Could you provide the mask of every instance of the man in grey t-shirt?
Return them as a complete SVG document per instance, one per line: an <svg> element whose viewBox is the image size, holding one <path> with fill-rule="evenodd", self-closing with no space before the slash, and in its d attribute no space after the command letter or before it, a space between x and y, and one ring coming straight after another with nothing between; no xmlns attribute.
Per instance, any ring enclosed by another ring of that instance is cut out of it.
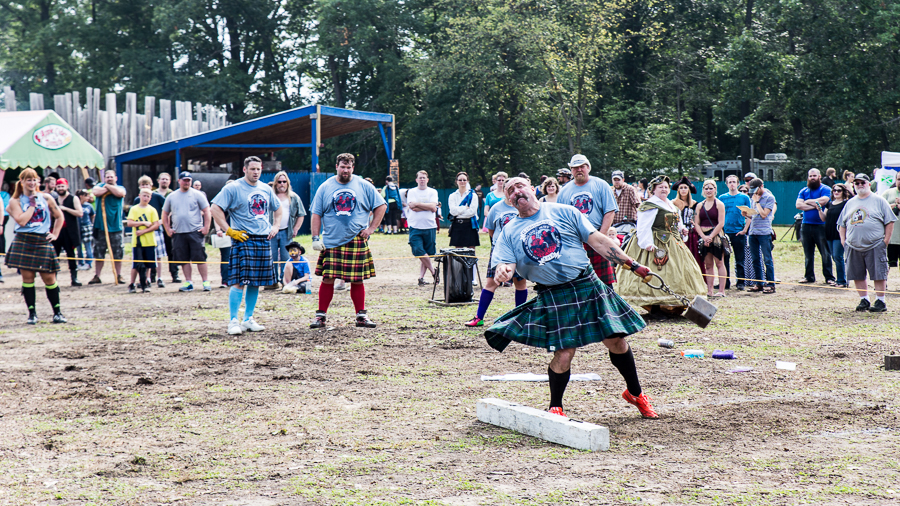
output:
<svg viewBox="0 0 900 506"><path fill-rule="evenodd" d="M166 234L172 237L173 250L170 254L170 260L181 264L186 279L178 291L186 292L193 291L191 262L197 263L197 269L201 276L204 291L211 291L211 285L208 280L204 239L209 230L211 222L211 211L206 196L191 187L192 177L190 172L184 171L179 174L179 189L169 194L163 206L162 221Z"/></svg>
<svg viewBox="0 0 900 506"><path fill-rule="evenodd" d="M855 176L854 185L857 195L848 201L838 219L838 227L845 253L847 280L853 280L861 300L855 311L886 312L885 296L888 271L887 246L897 219L886 200L871 191L869 176L861 173ZM867 287L867 274L872 278L877 299L873 305L869 301Z"/></svg>

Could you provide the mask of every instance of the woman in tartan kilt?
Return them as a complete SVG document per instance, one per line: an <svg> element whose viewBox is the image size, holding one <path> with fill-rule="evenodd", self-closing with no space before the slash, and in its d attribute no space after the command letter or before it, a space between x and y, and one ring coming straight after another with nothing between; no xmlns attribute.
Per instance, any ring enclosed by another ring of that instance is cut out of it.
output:
<svg viewBox="0 0 900 506"><path fill-rule="evenodd" d="M546 349L554 354L548 369L550 388L550 412L564 416L562 398L570 376L570 365L577 348L601 341L609 350L611 361L625 379L627 387L621 397L637 407L644 418L658 418L639 382L633 354L625 338L645 327L643 319L607 285L598 278L583 247L584 243L610 260L627 267L641 278L649 275L649 269L632 260L607 236L598 232L580 211L568 205L538 202L531 184L523 178L513 178L506 182L505 190L508 202L518 210L519 216L504 227L494 246L494 252L490 262L495 269L495 280L501 282L510 280L514 273L535 282L536 297L499 318L485 333L489 345L500 352L512 341Z"/></svg>
<svg viewBox="0 0 900 506"><path fill-rule="evenodd" d="M37 324L37 317L35 308L36 298L34 282L38 272L45 285L46 294L54 312L53 323L66 323L60 309L60 293L55 274L60 270L58 258L51 243L58 237L63 225L63 216L55 201L50 195L38 192L40 180L36 171L30 168L22 171L7 209L9 214L15 222L15 237L6 256L6 266L20 270L22 278L22 290L29 313L27 324ZM51 232L51 215L54 221Z"/></svg>

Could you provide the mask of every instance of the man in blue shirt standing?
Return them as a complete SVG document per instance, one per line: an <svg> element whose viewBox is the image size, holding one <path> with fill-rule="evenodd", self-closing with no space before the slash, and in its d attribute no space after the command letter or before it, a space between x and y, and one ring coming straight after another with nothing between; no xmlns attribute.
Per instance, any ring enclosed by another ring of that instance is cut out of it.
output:
<svg viewBox="0 0 900 506"><path fill-rule="evenodd" d="M230 321L227 332L233 336L246 331L256 332L266 329L252 319L260 287L274 284L276 280L272 259L270 241L278 232L279 228L270 224L281 224L281 215L285 211L274 191L268 184L258 183L262 170L262 161L256 155L245 158L243 169L245 176L224 187L213 200L211 207L212 216L219 228L224 229L233 242L229 258L229 276L223 283L231 286L229 297ZM242 322L237 319L243 293L246 285L245 315ZM231 224L225 218L225 211L229 213ZM270 211L274 214L270 221Z"/></svg>
<svg viewBox="0 0 900 506"><path fill-rule="evenodd" d="M725 179L729 191L717 197L724 203L726 213L724 231L727 235L732 247L732 256L735 261L736 290L744 290L745 286L745 255L747 232L749 221L745 219L739 206L752 207L752 202L747 195L738 191L739 183L737 175L730 175ZM726 262L727 276L726 289L730 288L730 262Z"/></svg>
<svg viewBox="0 0 900 506"><path fill-rule="evenodd" d="M578 209L601 234L606 235L618 209L614 194L608 183L601 179L590 175L591 167L590 163L586 156L576 153L568 164L574 175L574 181L561 189L556 203L571 205ZM584 248L598 277L609 286L616 282L614 266L605 258L585 243Z"/></svg>
<svg viewBox="0 0 900 506"><path fill-rule="evenodd" d="M336 175L327 180L317 190L311 206L311 229L313 249L320 252L314 275L323 277L319 291L319 306L310 328L325 328L326 314L333 297L335 278L351 283L350 294L356 313L356 327L373 328L377 325L369 319L365 307L365 295L364 280L375 276L374 264L367 241L382 221L387 207L385 201L374 186L354 174L355 157L347 152L337 156ZM368 218L372 212L371 226Z"/></svg>
<svg viewBox="0 0 900 506"><path fill-rule="evenodd" d="M805 259L805 271L804 278L800 283L815 283L814 260L815 251L817 247L822 260L822 268L826 283L830 285L835 285L835 279L833 274L831 254L826 239L825 222L820 218L818 208L824 206L830 201L831 189L822 183L820 172L815 168L808 170L808 178L807 187L801 190L796 201L796 208L803 212L801 228L801 242L803 247Z"/></svg>

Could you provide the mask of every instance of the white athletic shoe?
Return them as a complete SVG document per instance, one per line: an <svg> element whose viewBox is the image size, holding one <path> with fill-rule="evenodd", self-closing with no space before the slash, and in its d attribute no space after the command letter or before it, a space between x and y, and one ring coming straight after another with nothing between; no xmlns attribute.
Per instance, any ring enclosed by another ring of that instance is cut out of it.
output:
<svg viewBox="0 0 900 506"><path fill-rule="evenodd" d="M243 333L242 325L240 324L238 319L235 318L230 321L228 328L228 334L233 335L239 335Z"/></svg>
<svg viewBox="0 0 900 506"><path fill-rule="evenodd" d="M265 330L265 327L260 325L251 317L243 321L240 325L241 329L246 331L257 332Z"/></svg>

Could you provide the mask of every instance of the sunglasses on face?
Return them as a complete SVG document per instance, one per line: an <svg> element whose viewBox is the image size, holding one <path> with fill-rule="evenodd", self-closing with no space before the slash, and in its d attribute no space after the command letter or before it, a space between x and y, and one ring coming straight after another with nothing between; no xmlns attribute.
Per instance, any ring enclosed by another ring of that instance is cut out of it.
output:
<svg viewBox="0 0 900 506"><path fill-rule="evenodd" d="M468 182L468 180L464 179L457 179L457 182Z"/></svg>
<svg viewBox="0 0 900 506"><path fill-rule="evenodd" d="M861 187L865 186L866 184L866 182L854 182L854 186Z"/></svg>

